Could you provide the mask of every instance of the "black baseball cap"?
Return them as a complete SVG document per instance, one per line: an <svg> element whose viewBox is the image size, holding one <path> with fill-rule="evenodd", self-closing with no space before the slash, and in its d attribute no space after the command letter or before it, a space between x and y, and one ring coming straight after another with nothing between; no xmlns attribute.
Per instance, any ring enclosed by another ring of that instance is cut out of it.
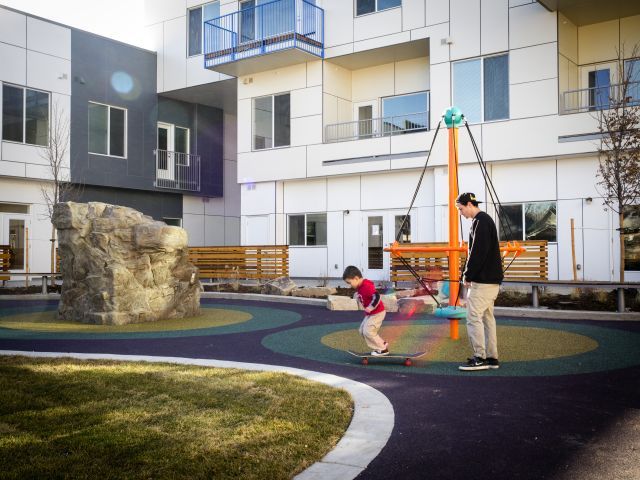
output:
<svg viewBox="0 0 640 480"><path fill-rule="evenodd" d="M466 193L462 193L457 197L456 202L462 205L465 205L470 202L474 205L478 206L477 205L482 202L477 200L475 195L476 194L468 192L464 192Z"/></svg>

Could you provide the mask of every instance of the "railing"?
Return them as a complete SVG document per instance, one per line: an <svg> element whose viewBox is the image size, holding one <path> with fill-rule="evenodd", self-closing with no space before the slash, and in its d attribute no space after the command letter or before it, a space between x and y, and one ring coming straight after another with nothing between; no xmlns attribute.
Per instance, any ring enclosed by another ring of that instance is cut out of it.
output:
<svg viewBox="0 0 640 480"><path fill-rule="evenodd" d="M377 118L327 125L325 131L325 142L329 143L362 139L401 134L410 133L429 130L429 111L417 113L395 116Z"/></svg>
<svg viewBox="0 0 640 480"><path fill-rule="evenodd" d="M289 275L289 247L285 245L274 245L270 246L230 246L208 247L189 247L189 261L198 268L200 278L225 279L271 279Z"/></svg>
<svg viewBox="0 0 640 480"><path fill-rule="evenodd" d="M205 68L290 48L297 48L322 58L324 39L324 10L304 0L276 0L271 2L234 12L205 22L204 33Z"/></svg>
<svg viewBox="0 0 640 480"><path fill-rule="evenodd" d="M562 97L561 110L562 114L576 113L609 109L625 100L626 106L636 106L640 105L640 81L638 82L628 82L626 86L626 92L624 92L624 84L617 84L573 90L564 92ZM623 93L626 93L626 99L622 98Z"/></svg>
<svg viewBox="0 0 640 480"><path fill-rule="evenodd" d="M156 162L156 187L168 189L188 191L200 191L200 156L158 149L159 150L155 150Z"/></svg>

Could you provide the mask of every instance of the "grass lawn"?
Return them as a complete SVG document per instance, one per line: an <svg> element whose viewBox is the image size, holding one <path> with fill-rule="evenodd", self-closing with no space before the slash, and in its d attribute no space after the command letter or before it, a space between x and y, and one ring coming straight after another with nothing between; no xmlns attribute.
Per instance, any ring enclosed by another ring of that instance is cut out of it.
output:
<svg viewBox="0 0 640 480"><path fill-rule="evenodd" d="M281 479L290 478L324 456L340 439L352 418L352 401L346 392L289 375L224 369L159 364L58 359L34 359L22 357L0 357L0 478L149 478Z"/></svg>

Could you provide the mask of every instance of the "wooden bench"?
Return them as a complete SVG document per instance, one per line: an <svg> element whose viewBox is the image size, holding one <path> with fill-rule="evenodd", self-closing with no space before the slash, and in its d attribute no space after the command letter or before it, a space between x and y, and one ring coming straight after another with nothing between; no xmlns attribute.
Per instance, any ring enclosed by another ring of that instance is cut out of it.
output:
<svg viewBox="0 0 640 480"><path fill-rule="evenodd" d="M269 246L228 246L206 247L189 247L189 259L199 270L200 278L250 279L267 280L289 275L289 245L271 245Z"/></svg>

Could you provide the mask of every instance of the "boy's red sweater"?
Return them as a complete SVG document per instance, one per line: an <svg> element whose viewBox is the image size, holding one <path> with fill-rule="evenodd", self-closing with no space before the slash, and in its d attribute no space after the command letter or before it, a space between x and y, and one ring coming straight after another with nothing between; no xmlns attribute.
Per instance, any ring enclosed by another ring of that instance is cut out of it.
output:
<svg viewBox="0 0 640 480"><path fill-rule="evenodd" d="M370 305L376 292L374 284L369 279L364 279L360 286L358 287L357 292L360 298L360 300L363 306L366 307ZM384 303L380 300L377 307L373 311L369 312L365 312L366 315L371 315L379 313L385 310Z"/></svg>

